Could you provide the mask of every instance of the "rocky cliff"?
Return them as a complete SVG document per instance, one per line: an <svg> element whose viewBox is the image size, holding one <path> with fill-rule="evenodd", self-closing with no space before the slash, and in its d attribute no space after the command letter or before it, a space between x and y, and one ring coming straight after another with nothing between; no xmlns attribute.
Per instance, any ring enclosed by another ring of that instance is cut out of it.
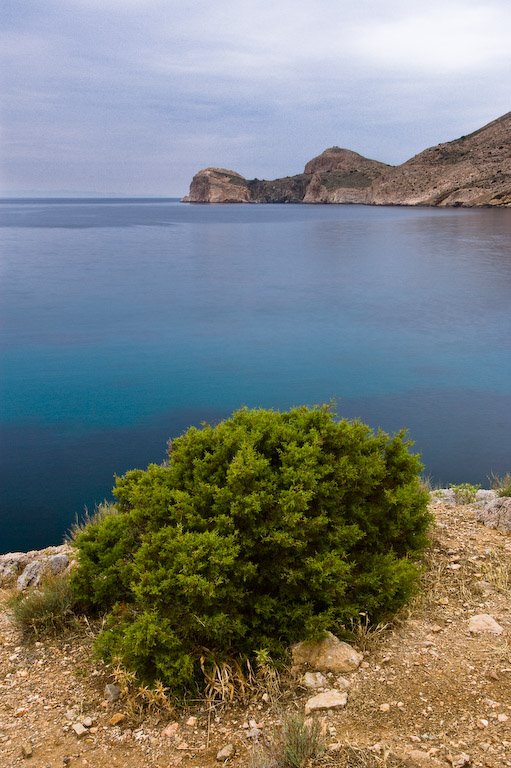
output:
<svg viewBox="0 0 511 768"><path fill-rule="evenodd" d="M328 149L307 163L302 174L274 180L247 180L235 172L222 169L208 168L198 172L192 180L189 195L184 198L184 202L241 202L264 203L274 202L333 203L356 203L386 205L479 206L511 206L511 112L501 117L469 135L427 149L399 166L392 166L370 159L350 150L334 147Z"/></svg>

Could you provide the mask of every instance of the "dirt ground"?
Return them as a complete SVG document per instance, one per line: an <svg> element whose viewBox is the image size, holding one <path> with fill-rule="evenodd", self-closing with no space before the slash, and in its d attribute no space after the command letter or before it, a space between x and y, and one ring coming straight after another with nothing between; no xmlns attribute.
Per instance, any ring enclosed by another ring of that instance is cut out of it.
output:
<svg viewBox="0 0 511 768"><path fill-rule="evenodd" d="M319 713L328 751L309 766L333 766L356 768L399 765L504 768L511 765L511 538L476 522L473 508L433 500L431 506L436 518L423 592L389 630L360 634L358 644L365 657L360 669L351 674L346 708ZM303 712L305 701L313 694L296 680L281 697L260 691L245 705L209 706L202 701L181 712L151 712L142 718L134 716L125 697L112 704L104 700L105 683L113 681L109 670L91 657L92 630L24 645L6 610L7 590L0 595L0 767L7 768L24 765L40 768L71 766L150 768L210 768L222 764L216 757L220 749L231 743L236 751L227 761L228 766L265 766L254 754L254 737L261 744L271 741L286 710ZM469 619L476 614L490 614L502 628L501 634L469 632ZM84 723L80 737L72 727ZM115 714L121 722L112 725Z"/></svg>

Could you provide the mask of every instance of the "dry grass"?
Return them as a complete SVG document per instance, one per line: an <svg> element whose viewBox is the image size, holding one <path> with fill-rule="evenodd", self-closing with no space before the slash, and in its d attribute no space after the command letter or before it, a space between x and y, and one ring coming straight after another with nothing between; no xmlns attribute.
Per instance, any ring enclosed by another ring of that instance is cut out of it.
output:
<svg viewBox="0 0 511 768"><path fill-rule="evenodd" d="M170 690L157 681L152 687L140 685L135 674L122 666L117 660L111 670L114 682L118 685L127 710L131 717L139 719L149 714L160 713L170 714L174 712L174 707L168 695Z"/></svg>
<svg viewBox="0 0 511 768"><path fill-rule="evenodd" d="M386 634L391 630L391 624L385 623L371 624L367 613L360 613L358 620L352 620L349 630L349 640L363 653L373 653L381 644L385 638Z"/></svg>
<svg viewBox="0 0 511 768"><path fill-rule="evenodd" d="M481 569L484 580L491 584L498 592L508 594L511 587L511 560L507 554L491 551L483 564Z"/></svg>
<svg viewBox="0 0 511 768"><path fill-rule="evenodd" d="M243 663L235 660L218 662L211 660L208 664L203 656L200 660L201 668L206 683L205 694L207 702L211 704L234 702L246 703L252 697L266 694L269 701L274 704L279 700L282 694L281 677L272 660L266 652L260 651L256 656L256 667L255 670L249 659L245 659Z"/></svg>
<svg viewBox="0 0 511 768"><path fill-rule="evenodd" d="M313 764L312 761L321 757L326 752L326 743L320 722L314 718L305 719L303 715L296 712L288 712L283 717L280 731L271 742L256 748L252 756L252 768L303 768Z"/></svg>
<svg viewBox="0 0 511 768"><path fill-rule="evenodd" d="M12 617L25 638L36 638L51 635L55 635L77 624L77 619L74 612L74 598L72 594L68 575L48 576L44 576L39 587L32 589L25 593L18 592L13 595L8 602Z"/></svg>

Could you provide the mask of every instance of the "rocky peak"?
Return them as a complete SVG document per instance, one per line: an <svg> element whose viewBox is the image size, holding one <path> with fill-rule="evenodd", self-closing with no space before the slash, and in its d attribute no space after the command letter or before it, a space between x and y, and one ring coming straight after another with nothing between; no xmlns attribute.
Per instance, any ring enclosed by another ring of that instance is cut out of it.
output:
<svg viewBox="0 0 511 768"><path fill-rule="evenodd" d="M365 157L354 151L335 146L325 150L319 155L308 162L305 166L304 174L313 174L319 172L330 172L339 171L344 173L366 171L371 169L379 174L390 167L383 163Z"/></svg>
<svg viewBox="0 0 511 768"><path fill-rule="evenodd" d="M250 196L246 179L237 172L221 168L210 167L201 170L192 179L189 195L183 198L183 202L233 203L244 202L249 202Z"/></svg>

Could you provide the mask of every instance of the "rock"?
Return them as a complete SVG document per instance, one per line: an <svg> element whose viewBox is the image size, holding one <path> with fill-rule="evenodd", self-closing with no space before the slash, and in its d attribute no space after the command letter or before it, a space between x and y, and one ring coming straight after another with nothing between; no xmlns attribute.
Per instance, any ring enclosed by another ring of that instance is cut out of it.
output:
<svg viewBox="0 0 511 768"><path fill-rule="evenodd" d="M196 727L198 722L198 718L195 716L191 716L187 719L186 724L187 726L192 727Z"/></svg>
<svg viewBox="0 0 511 768"><path fill-rule="evenodd" d="M33 748L31 743L27 742L21 745L21 751L22 757L26 759L32 757L33 755Z"/></svg>
<svg viewBox="0 0 511 768"><path fill-rule="evenodd" d="M105 685L104 693L104 697L108 702L112 703L116 701L120 698L120 689L118 685L111 683Z"/></svg>
<svg viewBox="0 0 511 768"><path fill-rule="evenodd" d="M292 646L292 654L293 664L297 666L308 665L314 669L322 671L341 672L351 672L357 669L364 657L348 644L341 641L332 633L327 632L325 637L317 641L304 641Z"/></svg>
<svg viewBox="0 0 511 768"><path fill-rule="evenodd" d="M125 720L127 716L123 713L119 712L117 712L110 718L109 723L110 726L115 726L119 724Z"/></svg>
<svg viewBox="0 0 511 768"><path fill-rule="evenodd" d="M346 706L348 697L346 692L341 692L337 690L329 690L308 699L305 705L305 713L308 714L314 711L324 710L338 708L343 708Z"/></svg>
<svg viewBox="0 0 511 768"><path fill-rule="evenodd" d="M6 585L15 580L29 561L29 557L27 553L21 553L17 552L0 555L0 585Z"/></svg>
<svg viewBox="0 0 511 768"><path fill-rule="evenodd" d="M40 560L34 560L27 565L17 580L17 588L21 591L26 589L29 587L34 587L39 584L44 570L44 563Z"/></svg>
<svg viewBox="0 0 511 768"><path fill-rule="evenodd" d="M170 738L175 736L179 729L179 723L177 722L170 722L162 731L162 736L169 738Z"/></svg>
<svg viewBox="0 0 511 768"><path fill-rule="evenodd" d="M388 703L383 703L379 706L379 710L384 713L386 713L390 711L390 704Z"/></svg>
<svg viewBox="0 0 511 768"><path fill-rule="evenodd" d="M450 760L452 768L464 768L471 765L471 757L465 753L461 753L451 758Z"/></svg>
<svg viewBox="0 0 511 768"><path fill-rule="evenodd" d="M306 672L302 680L303 684L308 688L313 689L325 688L328 684L326 677L320 672Z"/></svg>
<svg viewBox="0 0 511 768"><path fill-rule="evenodd" d="M394 167L366 158L350 150L332 146L306 164L305 173L271 181L254 179L248 181L235 172L218 168L206 168L193 177L185 202L245 202L363 203L377 205L480 206L511 206L511 146L509 140L511 125L511 112L508 113L466 136L428 148L402 164ZM442 491L434 493L444 501L453 500Z"/></svg>
<svg viewBox="0 0 511 768"><path fill-rule="evenodd" d="M83 717L82 723L85 728L89 729L92 727L93 723L93 721L91 717L85 717L84 719Z"/></svg>
<svg viewBox="0 0 511 768"><path fill-rule="evenodd" d="M469 631L473 634L486 633L490 633L498 635L502 634L503 629L490 614L479 614L471 617L469 621Z"/></svg>
<svg viewBox="0 0 511 768"><path fill-rule="evenodd" d="M446 765L441 763L427 752L419 749L414 749L404 755L403 756L403 761L406 767L407 768L442 768L442 765Z"/></svg>
<svg viewBox="0 0 511 768"><path fill-rule="evenodd" d="M49 556L47 560L47 568L49 572L53 575L57 575L65 571L69 565L69 559L67 555L63 553L62 553Z"/></svg>
<svg viewBox="0 0 511 768"><path fill-rule="evenodd" d="M350 681L346 678L342 676L340 676L336 679L335 686L338 690L345 691L350 687Z"/></svg>
<svg viewBox="0 0 511 768"><path fill-rule="evenodd" d="M219 750L216 756L216 760L220 762L224 762L228 760L234 756L236 751L234 746L231 742Z"/></svg>
<svg viewBox="0 0 511 768"><path fill-rule="evenodd" d="M74 723L71 727L74 732L78 738L82 738L84 736L88 733L88 730L82 723L78 722L79 723Z"/></svg>
<svg viewBox="0 0 511 768"><path fill-rule="evenodd" d="M504 533L511 533L511 497L496 497L483 502L476 512L476 519L488 527L496 529Z"/></svg>
<svg viewBox="0 0 511 768"><path fill-rule="evenodd" d="M183 202L233 203L249 202L250 195L247 180L236 172L221 168L207 168L198 172L193 178L190 187L189 195L183 198Z"/></svg>

